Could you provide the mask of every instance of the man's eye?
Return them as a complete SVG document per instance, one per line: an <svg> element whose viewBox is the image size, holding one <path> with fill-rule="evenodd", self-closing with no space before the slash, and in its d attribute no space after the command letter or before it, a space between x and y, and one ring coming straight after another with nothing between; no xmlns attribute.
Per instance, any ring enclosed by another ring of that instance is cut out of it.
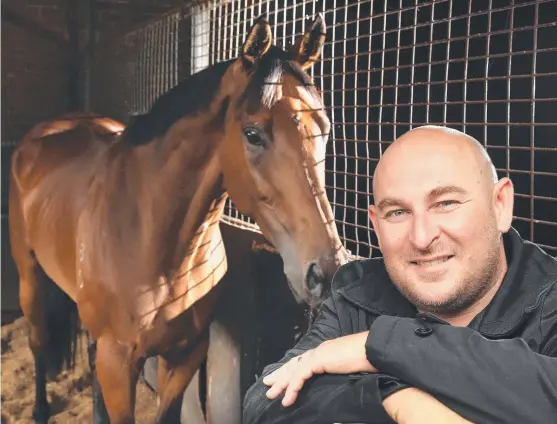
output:
<svg viewBox="0 0 557 424"><path fill-rule="evenodd" d="M443 209L452 208L450 207L457 205L455 204L459 203L453 200L446 200L438 203L437 206L441 207Z"/></svg>
<svg viewBox="0 0 557 424"><path fill-rule="evenodd" d="M385 217L401 217L406 212L403 210L394 210L386 213Z"/></svg>

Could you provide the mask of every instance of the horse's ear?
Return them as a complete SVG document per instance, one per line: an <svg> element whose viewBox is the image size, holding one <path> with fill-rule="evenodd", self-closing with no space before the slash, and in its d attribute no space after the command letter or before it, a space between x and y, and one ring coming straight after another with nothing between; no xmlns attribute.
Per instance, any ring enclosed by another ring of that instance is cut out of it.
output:
<svg viewBox="0 0 557 424"><path fill-rule="evenodd" d="M326 25L320 13L317 16L311 24L309 30L307 30L303 36L292 48L292 52L294 56L294 60L298 61L301 66L304 70L310 67L319 59L326 36Z"/></svg>
<svg viewBox="0 0 557 424"><path fill-rule="evenodd" d="M269 49L272 43L272 32L269 24L266 20L266 16L263 15L256 19L249 31L247 38L241 48L240 56L246 69L249 70L253 67L257 60L263 56Z"/></svg>

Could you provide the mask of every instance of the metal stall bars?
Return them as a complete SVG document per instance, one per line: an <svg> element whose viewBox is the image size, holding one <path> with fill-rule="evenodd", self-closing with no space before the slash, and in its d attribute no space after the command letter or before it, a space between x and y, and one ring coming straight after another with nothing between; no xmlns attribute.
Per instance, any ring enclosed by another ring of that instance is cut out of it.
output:
<svg viewBox="0 0 557 424"><path fill-rule="evenodd" d="M177 84L180 76L179 52L186 40L180 40L180 27L183 22L182 13L174 11L143 25L115 40L106 41L97 47L92 69L92 110L127 123L130 117L147 112L156 98Z"/></svg>

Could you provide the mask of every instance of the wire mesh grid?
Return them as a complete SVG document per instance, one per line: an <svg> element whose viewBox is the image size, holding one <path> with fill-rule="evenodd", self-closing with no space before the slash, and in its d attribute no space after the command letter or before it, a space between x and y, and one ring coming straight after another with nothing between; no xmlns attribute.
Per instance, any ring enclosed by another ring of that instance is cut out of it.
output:
<svg viewBox="0 0 557 424"><path fill-rule="evenodd" d="M94 89L92 95L92 108L95 112L107 115L126 122L130 116L146 113L157 98L178 83L179 77L180 63L178 59L181 45L179 36L180 32L180 26L184 24L180 13L174 11L127 34L116 42L107 42L100 46L93 62L92 83Z"/></svg>
<svg viewBox="0 0 557 424"><path fill-rule="evenodd" d="M557 1L478 0L465 2L453 0L420 1L416 0L380 1L245 1L210 2L206 7L196 6L164 18L172 22L169 36L161 36L171 44L171 60L146 51L162 44L146 32L129 35L136 45L126 72L132 103L127 106L129 114L143 112L155 97L182 77L212 64L235 57L253 20L264 13L272 27L276 45L286 47L302 34L310 18L320 11L327 25L327 39L321 59L310 71L322 94L332 126L326 164L326 189L335 214L338 230L347 248L356 256L367 257L378 254L377 241L366 212L372 200L372 174L384 150L394 139L410 129L425 124L441 124L465 131L485 145L500 176L509 176L516 187L514 224L524 237L541 245L553 254L557 253L557 128L553 112L557 104ZM242 215L228 201L224 221L247 229L258 230L254 222ZM169 74L162 84L153 83L153 75ZM151 96L140 94L151 86Z"/></svg>

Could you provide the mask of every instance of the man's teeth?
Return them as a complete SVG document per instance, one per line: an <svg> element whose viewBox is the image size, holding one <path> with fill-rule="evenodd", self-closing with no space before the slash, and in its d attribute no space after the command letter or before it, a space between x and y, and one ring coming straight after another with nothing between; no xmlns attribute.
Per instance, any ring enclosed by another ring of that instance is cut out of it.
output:
<svg viewBox="0 0 557 424"><path fill-rule="evenodd" d="M427 267L435 266L443 263L447 261L450 257L445 257L443 258L442 258L430 261L417 261L416 264L420 266Z"/></svg>

